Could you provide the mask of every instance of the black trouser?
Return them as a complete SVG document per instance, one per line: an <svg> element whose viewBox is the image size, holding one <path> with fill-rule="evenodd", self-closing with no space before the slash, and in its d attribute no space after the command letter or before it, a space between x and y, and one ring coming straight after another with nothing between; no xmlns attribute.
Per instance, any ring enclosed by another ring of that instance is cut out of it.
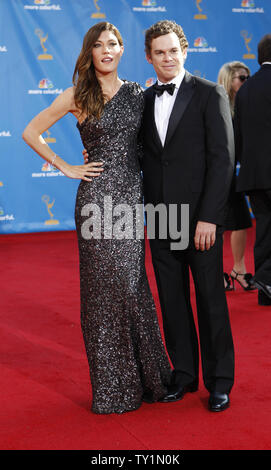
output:
<svg viewBox="0 0 271 470"><path fill-rule="evenodd" d="M256 239L254 247L255 278L255 279L264 283L264 284L271 285L271 190L266 191L262 190L258 190L249 192L250 203L256 220Z"/></svg>
<svg viewBox="0 0 271 470"><path fill-rule="evenodd" d="M169 240L150 240L150 245L162 312L164 333L167 349L174 368L175 381L181 385L186 385L194 380L198 380L199 358L198 340L190 300L189 273L189 266L191 270L195 286L201 353L204 383L209 392L216 391L229 394L234 380L234 351L223 277L222 233L217 235L215 245L208 251L200 252L193 247L183 251L171 251Z"/></svg>

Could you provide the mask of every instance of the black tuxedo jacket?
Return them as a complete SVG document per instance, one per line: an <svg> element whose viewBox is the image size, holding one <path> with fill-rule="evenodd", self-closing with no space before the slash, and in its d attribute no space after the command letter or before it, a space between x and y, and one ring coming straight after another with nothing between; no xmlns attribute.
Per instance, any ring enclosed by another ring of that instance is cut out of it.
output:
<svg viewBox="0 0 271 470"><path fill-rule="evenodd" d="M240 89L236 95L234 125L235 130L236 156L241 165L237 181L237 191L262 190L267 190L271 188L271 65L266 64L261 67Z"/></svg>
<svg viewBox="0 0 271 470"><path fill-rule="evenodd" d="M162 146L155 123L154 110L155 94L152 86L145 91L145 108L143 117L141 133L143 140L143 150L144 154L142 164L144 187L144 202L156 205L161 202L167 204L189 204L190 222L205 221L219 225L223 225L225 209L233 174L234 160L234 142L232 121L228 98L223 87L203 79L193 76L187 71L177 95L171 115L164 147Z"/></svg>

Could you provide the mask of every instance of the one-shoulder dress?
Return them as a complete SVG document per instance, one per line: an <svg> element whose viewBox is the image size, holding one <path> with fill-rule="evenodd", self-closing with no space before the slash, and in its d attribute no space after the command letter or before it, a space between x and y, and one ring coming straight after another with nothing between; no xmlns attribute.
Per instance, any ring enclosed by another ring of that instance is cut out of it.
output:
<svg viewBox="0 0 271 470"><path fill-rule="evenodd" d="M80 270L81 320L82 331L88 360L92 390L92 411L96 413L121 413L139 408L144 394L155 402L166 393L166 387L170 380L171 368L164 348L156 312L145 269L145 244L142 233L143 190L139 159L138 137L144 105L144 94L138 83L125 81L116 95L106 103L101 119L87 119L77 126L79 130L84 148L88 151L89 161L104 161L104 172L90 182L82 180L78 188L75 210L76 229L78 238Z"/></svg>

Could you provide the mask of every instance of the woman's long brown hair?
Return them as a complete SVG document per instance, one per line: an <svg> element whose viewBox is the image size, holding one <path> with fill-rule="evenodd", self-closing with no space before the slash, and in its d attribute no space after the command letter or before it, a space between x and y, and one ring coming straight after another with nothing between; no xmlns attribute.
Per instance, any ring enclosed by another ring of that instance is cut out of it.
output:
<svg viewBox="0 0 271 470"><path fill-rule="evenodd" d="M85 114L89 117L94 117L100 119L105 103L105 98L98 80L96 76L95 70L92 59L92 51L94 45L103 31L111 31L116 37L121 47L124 44L120 33L116 27L112 24L107 22L100 22L89 29L84 38L82 48L76 63L73 75L73 83L75 87L74 97L76 106L81 110L81 115Z"/></svg>

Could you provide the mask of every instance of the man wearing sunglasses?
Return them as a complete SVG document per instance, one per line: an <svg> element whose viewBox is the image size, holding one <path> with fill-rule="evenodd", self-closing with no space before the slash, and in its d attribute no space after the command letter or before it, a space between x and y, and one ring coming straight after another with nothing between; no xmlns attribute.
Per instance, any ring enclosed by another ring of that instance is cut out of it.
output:
<svg viewBox="0 0 271 470"><path fill-rule="evenodd" d="M241 75L237 78L245 82L236 95L235 122L235 131L236 153L240 158L240 169L237 181L237 191L245 192L249 195L251 205L256 221L256 239L254 249L255 272L254 283L258 289L258 305L271 305L271 183L271 33L263 37L258 45L258 61L261 67L247 82L245 77Z"/></svg>

